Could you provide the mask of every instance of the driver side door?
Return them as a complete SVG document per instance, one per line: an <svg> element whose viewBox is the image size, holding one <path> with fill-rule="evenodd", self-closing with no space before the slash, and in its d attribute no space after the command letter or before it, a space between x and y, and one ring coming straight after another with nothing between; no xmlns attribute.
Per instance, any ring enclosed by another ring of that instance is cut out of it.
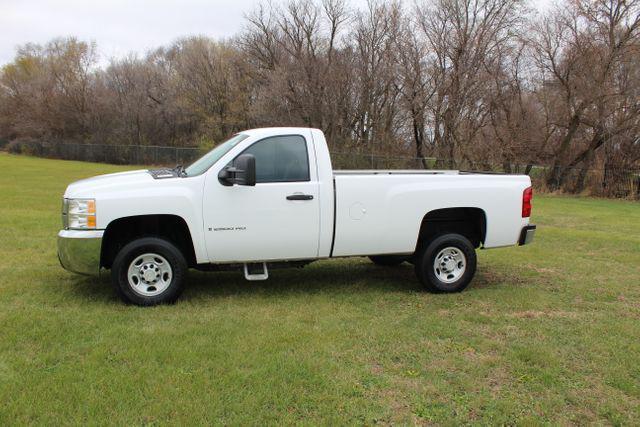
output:
<svg viewBox="0 0 640 427"><path fill-rule="evenodd" d="M309 135L279 135L258 140L239 154L251 154L255 156L256 170L256 186L233 185L228 187L213 178L206 183L203 203L203 216L207 250L212 263L305 259L317 257L318 252L320 219L319 186L315 165L313 143Z"/></svg>

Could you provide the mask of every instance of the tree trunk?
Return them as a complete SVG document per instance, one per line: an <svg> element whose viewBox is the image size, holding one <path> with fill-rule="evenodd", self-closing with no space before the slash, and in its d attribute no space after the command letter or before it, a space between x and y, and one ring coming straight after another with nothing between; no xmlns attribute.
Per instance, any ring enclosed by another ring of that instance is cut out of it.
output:
<svg viewBox="0 0 640 427"><path fill-rule="evenodd" d="M561 169L557 177L557 188L561 188L564 184L568 174L573 169L579 164L585 162L589 163L588 160L593 157L595 151L606 142L603 129L598 127L589 144L588 147L579 154L565 167Z"/></svg>
<svg viewBox="0 0 640 427"><path fill-rule="evenodd" d="M414 138L416 146L416 156L419 158L423 168L427 170L427 165L426 160L424 157L423 149L424 143L424 126L420 123L418 121L415 116L415 113L413 113L413 124Z"/></svg>
<svg viewBox="0 0 640 427"><path fill-rule="evenodd" d="M589 151L589 153L583 162L574 186L573 193L580 193L584 190L586 177L593 160L594 156L594 151Z"/></svg>
<svg viewBox="0 0 640 427"><path fill-rule="evenodd" d="M505 161L504 163L503 161L503 172L509 174L513 173L512 172L511 165L510 163Z"/></svg>
<svg viewBox="0 0 640 427"><path fill-rule="evenodd" d="M567 132L561 143L559 148L555 155L554 164L553 162L551 173L547 180L547 185L551 191L559 190L566 176L566 169L561 167L561 163L565 153L568 149L573 138L580 124L580 113L575 113L571 118Z"/></svg>

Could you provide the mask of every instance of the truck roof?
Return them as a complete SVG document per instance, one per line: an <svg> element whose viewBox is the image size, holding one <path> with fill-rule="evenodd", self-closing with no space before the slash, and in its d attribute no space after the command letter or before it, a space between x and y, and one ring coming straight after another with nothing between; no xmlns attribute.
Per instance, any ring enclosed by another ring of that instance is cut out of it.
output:
<svg viewBox="0 0 640 427"><path fill-rule="evenodd" d="M267 127L265 128L257 128L244 131L240 132L242 134L259 137L262 136L267 136L277 134L288 134L308 132L310 130L317 130L313 128L303 127Z"/></svg>

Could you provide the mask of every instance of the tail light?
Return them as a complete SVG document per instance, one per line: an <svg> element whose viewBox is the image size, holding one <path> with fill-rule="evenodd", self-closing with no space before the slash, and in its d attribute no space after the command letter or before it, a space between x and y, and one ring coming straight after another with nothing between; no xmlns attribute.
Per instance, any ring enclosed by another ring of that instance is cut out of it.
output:
<svg viewBox="0 0 640 427"><path fill-rule="evenodd" d="M533 191L532 188L533 187L529 187L524 190L522 198L522 218L526 218L531 216Z"/></svg>

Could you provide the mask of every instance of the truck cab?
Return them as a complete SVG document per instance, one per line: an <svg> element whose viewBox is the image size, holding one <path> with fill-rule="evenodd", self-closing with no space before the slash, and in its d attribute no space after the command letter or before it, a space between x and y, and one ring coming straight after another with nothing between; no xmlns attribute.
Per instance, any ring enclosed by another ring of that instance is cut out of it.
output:
<svg viewBox="0 0 640 427"><path fill-rule="evenodd" d="M267 279L269 268L278 265L302 265L314 260L333 257L368 256L377 264L393 266L407 261L415 264L418 277L429 290L452 292L464 289L475 273L475 249L525 244L531 241L536 227L529 224L531 201L531 183L528 176L472 174L455 171L334 171L324 134L320 130L305 128L261 128L237 133L186 168L142 170L99 176L70 184L63 197L63 228L58 235L58 255L64 268L78 273L93 274L110 269L115 290L125 301L141 305L150 305L175 301L183 289L188 268L212 269L241 268L249 280Z"/></svg>

